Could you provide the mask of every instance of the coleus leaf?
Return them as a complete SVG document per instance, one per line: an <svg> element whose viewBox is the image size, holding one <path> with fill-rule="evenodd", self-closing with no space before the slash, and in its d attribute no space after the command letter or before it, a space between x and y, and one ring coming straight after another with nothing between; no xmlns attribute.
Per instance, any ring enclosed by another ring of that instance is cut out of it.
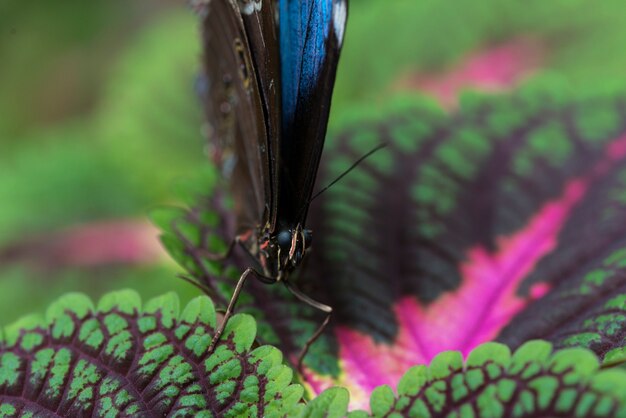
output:
<svg viewBox="0 0 626 418"><path fill-rule="evenodd" d="M610 362L623 362L626 331L626 283L623 256L626 246L626 205L623 196L626 160L626 90L619 88L594 93L575 89L548 78L505 96L464 96L459 112L449 115L425 101L400 100L382 111L356 112L337 133L324 169L326 181L335 177L364 150L384 141L390 144L322 196L317 209L312 210L316 250L305 280L316 297L334 306L337 313L333 334L341 372L330 377L314 370L306 377L316 392L336 382L350 387L353 405L363 405L369 393L382 383L395 384L410 365L426 363L443 350L459 350L466 356L477 344L496 339L515 347L530 339L543 338L558 346L585 346Z"/></svg>
<svg viewBox="0 0 626 418"><path fill-rule="evenodd" d="M224 338L211 356L206 354L217 319L213 304L206 296L191 301L180 314L178 298L171 294L150 301L142 307L139 296L130 290L105 295L95 307L87 297L80 294L69 294L55 303L49 308L45 319L29 317L7 328L0 346L0 415L5 417L90 416L271 416L277 417L297 413L302 409L303 387L292 383L292 370L283 364L281 352L270 346L252 347L256 331L255 321L246 314L237 315L229 323Z"/></svg>
<svg viewBox="0 0 626 418"><path fill-rule="evenodd" d="M626 415L626 391L622 390L626 379L625 370L600 370L597 356L585 349L569 349L553 352L550 344L543 341L531 341L520 347L513 355L505 345L497 343L487 343L473 350L465 362L459 351L445 352L437 355L428 366L420 365L412 368L398 381L397 394L388 386L382 386L374 390L370 402L371 413L356 411L349 414L349 418L402 416L421 417L477 416L484 417L617 417ZM347 408L347 400L341 407Z"/></svg>
<svg viewBox="0 0 626 418"><path fill-rule="evenodd" d="M315 243L298 280L302 291L336 308L332 328L311 349L303 379L315 394L336 383L350 388L352 406L365 407L372 391L382 384L395 385L410 366L427 363L444 350L457 350L466 356L479 344L496 339L516 348L530 339L547 339L557 347L580 346L591 348L606 364L624 362L626 296L626 228L626 89L619 87L593 91L570 87L555 79L543 79L504 96L463 96L459 110L451 115L425 99L401 98L384 107L352 109L336 124L320 172L320 185L328 184L368 150L385 141L389 146L372 156L311 204L309 225L315 233ZM263 339L279 346L291 362L320 320L277 287L248 282L249 298L240 301L238 308L246 308L258 318ZM218 228L225 240L232 239L232 216L225 211ZM236 273L224 281L190 270L197 280L232 286ZM236 257L230 261L241 269L251 266L249 258ZM186 261L203 248L201 244L182 253ZM210 235L208 224L196 223L196 227Z"/></svg>
<svg viewBox="0 0 626 418"><path fill-rule="evenodd" d="M326 390L320 394L309 403L300 418L338 418L346 416L349 398L349 392L344 388L334 387Z"/></svg>
<svg viewBox="0 0 626 418"><path fill-rule="evenodd" d="M227 338L210 357L205 354L216 318L211 300L201 296L191 302L179 314L178 299L171 294L150 300L142 309L139 296L130 290L105 295L96 306L82 294L68 294L49 308L45 320L32 316L6 328L0 348L0 412L4 417L55 416L256 416L344 417L347 412L349 393L343 388L330 388L305 406L302 402L303 387L291 383L292 370L283 365L281 353L270 345L250 349L255 333L255 321L247 315L234 316L226 331ZM568 349L553 354L550 343L536 341L525 344L512 355L506 346L490 342L474 350L464 365L460 351L439 354L428 366L417 366L408 371L399 382L397 397L388 386L376 388L370 402L372 416L443 416L471 411L498 416L620 416L626 413L626 395L621 386L626 380L626 370L600 370L597 357L585 349ZM350 416L370 416L365 411L355 411Z"/></svg>
<svg viewBox="0 0 626 418"><path fill-rule="evenodd" d="M467 55L453 67L446 71L438 71L430 74L419 71L405 75L396 84L404 91L419 91L435 98L447 109L454 109L459 97L459 92L469 89L490 92L510 90L539 69L546 53L545 46L535 39L521 37L515 38L498 45L490 45L486 48Z"/></svg>

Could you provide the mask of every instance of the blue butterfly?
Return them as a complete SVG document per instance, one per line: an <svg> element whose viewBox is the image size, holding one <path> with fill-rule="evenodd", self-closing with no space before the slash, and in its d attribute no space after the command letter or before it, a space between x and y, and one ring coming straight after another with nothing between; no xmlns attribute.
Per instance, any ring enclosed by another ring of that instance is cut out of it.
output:
<svg viewBox="0 0 626 418"><path fill-rule="evenodd" d="M244 282L251 274L266 283L281 282L299 299L329 314L333 309L302 294L289 280L290 275L301 263L311 243L312 233L306 226L306 219L325 138L336 71L347 19L347 0L197 0L196 5L203 19L204 67L207 79L206 111L215 161L224 168L229 167L231 187L235 200L237 219L236 237L231 246L240 245L249 253L257 265L246 270L241 277L231 300L221 327L217 330L211 349L217 342L225 324L231 314Z"/></svg>

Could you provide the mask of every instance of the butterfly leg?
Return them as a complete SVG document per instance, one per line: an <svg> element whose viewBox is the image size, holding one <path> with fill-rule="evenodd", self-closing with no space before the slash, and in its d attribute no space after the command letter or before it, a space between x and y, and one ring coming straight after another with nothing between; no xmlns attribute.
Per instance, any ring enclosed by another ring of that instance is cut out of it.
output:
<svg viewBox="0 0 626 418"><path fill-rule="evenodd" d="M247 279L251 274L253 275L262 282L268 284L277 282L276 280L265 276L261 274L252 268L247 268L240 276L221 323L216 329L214 336L208 349L208 353L211 354L214 350L226 326L229 319L233 314L235 305Z"/></svg>
<svg viewBox="0 0 626 418"><path fill-rule="evenodd" d="M312 344L319 338L330 321L332 315L333 309L329 306L314 300L303 293L288 281L285 279L284 283L287 288L296 298L310 306L327 314L325 319L313 335L308 339L298 357L297 365L298 371L302 373L303 367L303 360Z"/></svg>

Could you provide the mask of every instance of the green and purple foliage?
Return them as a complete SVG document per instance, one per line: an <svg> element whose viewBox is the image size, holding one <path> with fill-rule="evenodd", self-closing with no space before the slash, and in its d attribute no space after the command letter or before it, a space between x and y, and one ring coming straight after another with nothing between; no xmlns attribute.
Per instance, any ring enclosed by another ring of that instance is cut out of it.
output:
<svg viewBox="0 0 626 418"><path fill-rule="evenodd" d="M292 382L292 370L283 364L281 352L270 346L253 347L256 329L254 319L244 314L234 316L218 349L210 356L206 354L217 319L213 305L207 297L194 298L180 313L178 298L171 294L149 301L143 307L136 292L124 291L105 295L96 306L82 294L69 294L49 307L46 318L29 317L7 328L0 346L0 415L6 417L104 416L109 417L190 416L260 416L343 417L347 413L349 394L345 389L331 388L306 405L303 399L304 388ZM554 353L549 342L533 341L523 345L513 354L503 344L487 343L471 352L465 362L460 352L441 352L428 366L422 365L410 368L397 384L397 396L388 385L377 388L372 394L370 412L352 411L350 417L417 416L560 416L609 417L626 415L626 393L622 390L626 373L622 370L599 370L598 358L586 349L568 349Z"/></svg>
<svg viewBox="0 0 626 418"><path fill-rule="evenodd" d="M624 362L626 307L624 275L626 203L626 88L608 88L603 92L589 93L572 88L556 79L543 79L506 96L463 96L460 110L450 115L424 99L401 98L382 109L358 109L344 116L342 126L334 130L322 169L322 178L333 179L365 150L385 140L390 144L313 203L311 225L316 234L315 246L299 283L311 295L334 305L336 314L330 331L312 347L302 379L313 394L339 383L350 390L352 407L367 407L372 391L382 384L395 386L410 366L429 363L443 351L456 350L460 359L468 356L478 345L495 340L516 348L533 339L545 339L558 348L583 347L593 350L606 367ZM238 270L209 261L203 254L226 248L215 236L232 237L233 220L221 193L211 193L212 197L197 201L191 210L167 209L156 212L153 218L166 231L162 240L173 256L224 305L238 274L250 262L243 254L234 260ZM260 340L278 346L293 363L300 348L321 319L277 288L249 282L250 295L239 301L239 308L253 314L259 322ZM558 391L551 392L549 404L576 408L586 390L562 389L571 402L558 401ZM435 399L427 407L434 415L457 410L451 397L438 409ZM498 397L507 415L521 407ZM612 376L622 389L626 380L618 371ZM570 381L556 376L551 382Z"/></svg>
<svg viewBox="0 0 626 418"><path fill-rule="evenodd" d="M51 306L45 318L30 316L0 331L0 417L63 416L305 416L309 417L458 416L626 416L626 152L626 88L600 85L623 72L623 4L612 0L592 8L568 1L517 4L495 1L421 2L398 0L390 10L387 1L363 0L367 7L354 7L334 101L333 119L317 186L325 186L368 150L383 141L390 143L313 203L309 217L316 241L298 283L309 294L334 306L336 314L330 327L309 353L302 376L288 368L323 318L294 300L283 288L248 282L224 338L212 356L205 353L217 320L213 304L223 308L241 271L251 261L241 253L225 264L209 261L205 254L222 252L233 235L233 220L227 194L213 171L202 181L191 182L184 200L190 209L167 208L153 212L153 220L163 231L162 242L186 273L208 289L212 298L198 297L180 312L178 299L170 294L143 304L132 290L108 294L95 304L83 295L69 294ZM191 16L172 13L141 34L123 56L95 112L88 120L59 127L57 134L67 145L96 137L96 142L42 154L41 143L19 148L19 176L11 176L11 165L3 163L2 197L5 241L42 228L104 216L127 217L164 194L165 183L199 160L199 113L189 82L197 57ZM8 93L0 132L10 133L16 150L27 132L35 138L32 105L23 116ZM422 98L386 99L399 90L421 90L435 95L449 112ZM7 51L31 51L34 40L18 25ZM564 78L544 79L513 90L521 79L546 70L557 70ZM459 89L472 86L513 92L497 96L457 95ZM13 81L24 70L11 66L0 83L22 93L25 87ZM54 77L39 82L31 73L50 71L30 65L31 90L40 92L43 83L59 89ZM24 282L26 295L51 292L52 283ZM151 272L140 289L163 289ZM178 293L190 293L191 287L172 281ZM13 196L23 182L39 185ZM48 42L41 50L62 60ZM49 257L56 263L79 250ZM84 275L101 282L109 272ZM96 35L91 23L80 37ZM97 156L85 156L84 149L96 147ZM99 9L90 17L104 26ZM172 56L162 53L166 45L175 45ZM64 110L54 100L51 116ZM376 103L366 108L353 105L355 101ZM100 193L84 200L84 189ZM51 269L36 275L51 280ZM368 74L366 86L356 72ZM95 294L92 283L79 282ZM40 216L42 197L47 216Z"/></svg>
<svg viewBox="0 0 626 418"><path fill-rule="evenodd" d="M124 291L105 295L96 306L82 294L69 294L48 308L46 319L28 318L7 329L0 350L0 413L2 417L105 416L147 417L152 416L288 416L301 409L302 386L292 384L292 370L282 363L282 354L273 347L263 346L252 349L256 330L254 320L246 315L238 315L229 323L223 343L210 357L206 351L215 327L216 315L212 302L206 296L195 299L180 312L178 298L171 294L150 301L143 306L136 292Z"/></svg>
<svg viewBox="0 0 626 418"><path fill-rule="evenodd" d="M626 334L623 271L626 210L624 206L626 143L626 117L623 89L596 94L577 93L553 80L528 86L512 95L488 98L466 97L461 110L451 117L424 103L400 101L376 122L350 124L338 133L329 155L351 155L383 140L391 142L387 150L365 162L359 171L327 193L314 217L318 251L308 273L324 298L338 309L331 345L339 360L339 372L328 381L356 387L368 394L378 384L395 382L409 366L428 362L443 349L468 352L481 343L495 339L515 347L532 338L548 339L558 346L586 346L608 361L622 361ZM327 169L330 179L340 171L342 163L331 157ZM317 387L325 387L324 378L314 371Z"/></svg>

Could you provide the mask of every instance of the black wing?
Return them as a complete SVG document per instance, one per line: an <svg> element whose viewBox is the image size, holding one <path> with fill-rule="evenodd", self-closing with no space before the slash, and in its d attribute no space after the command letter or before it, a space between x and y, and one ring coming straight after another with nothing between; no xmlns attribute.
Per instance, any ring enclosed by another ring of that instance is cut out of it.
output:
<svg viewBox="0 0 626 418"><path fill-rule="evenodd" d="M274 199L272 189L276 181L270 169L271 156L269 143L270 133L278 123L273 115L268 117L268 110L277 101L271 89L272 80L278 80L278 63L274 71L270 58L264 58L258 51L264 51L262 44L277 44L276 39L269 39L275 31L273 22L265 22L262 7L272 8L271 1L204 0L195 4L202 17L202 28L204 52L203 62L206 78L206 117L211 126L210 134L216 162L227 171L231 171L232 185L238 217L239 229L254 228L268 221Z"/></svg>
<svg viewBox="0 0 626 418"><path fill-rule="evenodd" d="M324 142L338 60L342 44L347 15L347 0L279 0L282 95L283 112L278 199L279 223L281 228L291 228L298 224L304 224Z"/></svg>
<svg viewBox="0 0 626 418"><path fill-rule="evenodd" d="M267 133L265 146L259 142L259 144L267 154L267 161L266 172L269 177L269 193L267 203L265 218L272 228L276 224L278 172L277 165L280 160L281 120L281 99L280 56L278 36L276 24L276 9L275 0L240 0L240 8L252 54L254 62L254 67L259 84Z"/></svg>

